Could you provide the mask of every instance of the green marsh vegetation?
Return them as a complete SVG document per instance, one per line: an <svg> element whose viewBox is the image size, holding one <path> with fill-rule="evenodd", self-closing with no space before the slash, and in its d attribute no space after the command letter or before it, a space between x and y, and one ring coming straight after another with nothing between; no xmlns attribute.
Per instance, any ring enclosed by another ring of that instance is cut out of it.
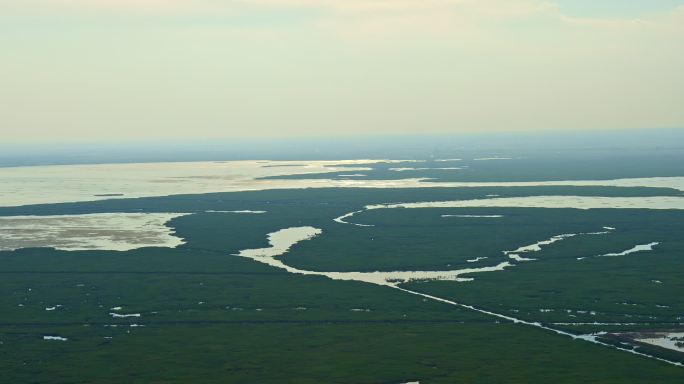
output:
<svg viewBox="0 0 684 384"><path fill-rule="evenodd" d="M529 255L537 259L500 272L474 274L473 282L413 282L403 287L544 324L567 322L636 322L635 326L556 326L575 332L676 328L677 317L684 315L681 299L684 213L675 211L481 208L461 209L388 209L362 212L352 219L374 227L359 227L333 222L335 217L375 203L462 199L486 196L569 195L631 196L678 195L678 191L648 188L518 187L490 188L397 190L322 189L226 193L49 205L0 209L0 214L68 214L98 212L193 212L169 223L187 243L175 249L147 248L124 252L98 251L65 252L48 249L27 249L0 253L1 296L0 301L0 365L6 382L290 382L389 383L419 380L423 383L525 383L533 381L607 383L682 382L684 371L677 367L466 310L365 283L295 275L232 255L242 249L267 247L266 234L285 227L309 225L323 229L323 236L296 245L283 259L290 265L320 271L447 269L494 264L507 258L501 253L564 233L600 231L604 225L617 228L609 234L568 238ZM591 257L655 241L662 243L652 251L617 257ZM503 218L441 218L441 214L500 214ZM207 210L240 210L266 210L266 214L203 213ZM67 341L44 341L46 334L66 337ZM140 317L116 317L111 314L140 314ZM475 264L465 260L487 256Z"/></svg>

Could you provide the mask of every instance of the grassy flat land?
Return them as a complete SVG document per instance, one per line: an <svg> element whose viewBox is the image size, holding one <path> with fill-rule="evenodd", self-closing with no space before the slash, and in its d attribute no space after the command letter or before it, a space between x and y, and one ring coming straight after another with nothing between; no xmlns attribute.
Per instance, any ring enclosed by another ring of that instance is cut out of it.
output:
<svg viewBox="0 0 684 384"><path fill-rule="evenodd" d="M487 256L478 266L505 260L501 250L514 249L562 233L600 230L604 225L618 228L611 234L570 238L530 255L540 260L521 264L506 271L473 275L475 282L428 282L405 284L408 288L526 319L548 323L585 320L616 321L628 318L646 323L629 329L653 329L652 322L671 322L684 315L684 304L681 299L684 213L669 211L509 209L402 209L365 212L353 218L375 227L358 227L332 222L333 218L372 203L482 197L493 192L505 197L537 194L638 195L677 194L670 190L639 188L581 188L551 187L400 190L311 190L213 194L0 209L0 215L105 212L197 212L174 220L171 224L188 243L176 249L147 248L126 252L92 251L64 252L47 249L28 249L0 253L0 356L1 382L70 383L87 382L110 383L128 382L395 383L419 380L423 383L518 383L541 382L574 383L678 383L684 380L684 369L521 325L499 322L496 318L393 290L358 282L342 282L314 276L297 276L233 255L241 249L267 247L266 234L288 226L311 225L324 229L320 237L297 245L284 259L289 264L314 270L447 269L471 266L465 259ZM595 258L579 261L575 257L618 251L653 241L662 242L654 251L613 258ZM265 215L200 213L207 210L253 209L269 211ZM442 218L440 214L495 214L505 215L498 219ZM69 338L66 342L41 340L45 334ZM111 313L141 315L116 319ZM584 332L607 327L570 328Z"/></svg>

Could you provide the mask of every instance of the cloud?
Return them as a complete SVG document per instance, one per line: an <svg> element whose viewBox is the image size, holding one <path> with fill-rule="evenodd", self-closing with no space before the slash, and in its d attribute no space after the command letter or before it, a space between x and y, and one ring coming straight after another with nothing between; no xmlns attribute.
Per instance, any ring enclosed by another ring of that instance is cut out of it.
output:
<svg viewBox="0 0 684 384"><path fill-rule="evenodd" d="M25 14L33 12L44 14L84 14L90 18L96 15L104 18L114 15L141 15L160 17L171 16L178 18L203 16L215 18L228 15L242 17L247 10L247 19L260 11L289 13L298 12L309 16L296 19L346 36L379 34L384 36L394 33L460 33L467 27L472 29L491 28L504 23L530 19L579 28L629 29L662 26L676 30L684 18L684 6L665 12L644 14L642 18L637 17L623 18L578 17L564 14L561 7L553 0L21 0L0 0L0 11L10 9Z"/></svg>
<svg viewBox="0 0 684 384"><path fill-rule="evenodd" d="M8 9L13 11L26 13L35 12L86 13L95 12L130 12L153 13L162 15L192 11L193 12L206 12L224 9L231 2L223 3L214 1L202 0L23 0L19 1L9 0L0 0L0 9Z"/></svg>
<svg viewBox="0 0 684 384"><path fill-rule="evenodd" d="M315 9L320 11L316 19L310 21L323 30L347 37L385 37L393 35L420 34L443 36L456 33L468 33L480 28L479 23L497 23L540 16L546 13L558 11L554 3L541 0L240 0L242 4L255 7L275 9Z"/></svg>

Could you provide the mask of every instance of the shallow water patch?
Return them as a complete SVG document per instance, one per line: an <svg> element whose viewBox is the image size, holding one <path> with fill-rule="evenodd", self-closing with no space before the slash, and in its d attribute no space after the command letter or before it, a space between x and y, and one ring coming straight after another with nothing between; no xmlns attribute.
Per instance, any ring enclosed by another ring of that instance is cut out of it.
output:
<svg viewBox="0 0 684 384"><path fill-rule="evenodd" d="M42 216L0 216L0 251L9 251L24 248L44 247L67 251L100 250L126 251L144 247L175 247L184 243L183 239L176 237L172 229L165 224L172 219L185 215L185 213L99 213L95 214Z"/></svg>

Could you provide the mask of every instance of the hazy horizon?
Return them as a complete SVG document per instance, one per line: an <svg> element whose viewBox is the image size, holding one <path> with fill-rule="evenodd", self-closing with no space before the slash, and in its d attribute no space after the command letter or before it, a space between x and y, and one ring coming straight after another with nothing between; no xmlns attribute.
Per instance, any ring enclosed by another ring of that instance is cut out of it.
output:
<svg viewBox="0 0 684 384"><path fill-rule="evenodd" d="M647 156L680 158L684 151L684 129L643 129L635 130L567 131L483 133L419 134L372 134L360 135L273 137L265 138L213 139L198 138L186 140L119 140L0 143L0 167L30 165L151 162L233 160L298 160L373 159L423 159L458 156L497 155L511 155L540 158L560 155L574 157L590 156L633 157Z"/></svg>

